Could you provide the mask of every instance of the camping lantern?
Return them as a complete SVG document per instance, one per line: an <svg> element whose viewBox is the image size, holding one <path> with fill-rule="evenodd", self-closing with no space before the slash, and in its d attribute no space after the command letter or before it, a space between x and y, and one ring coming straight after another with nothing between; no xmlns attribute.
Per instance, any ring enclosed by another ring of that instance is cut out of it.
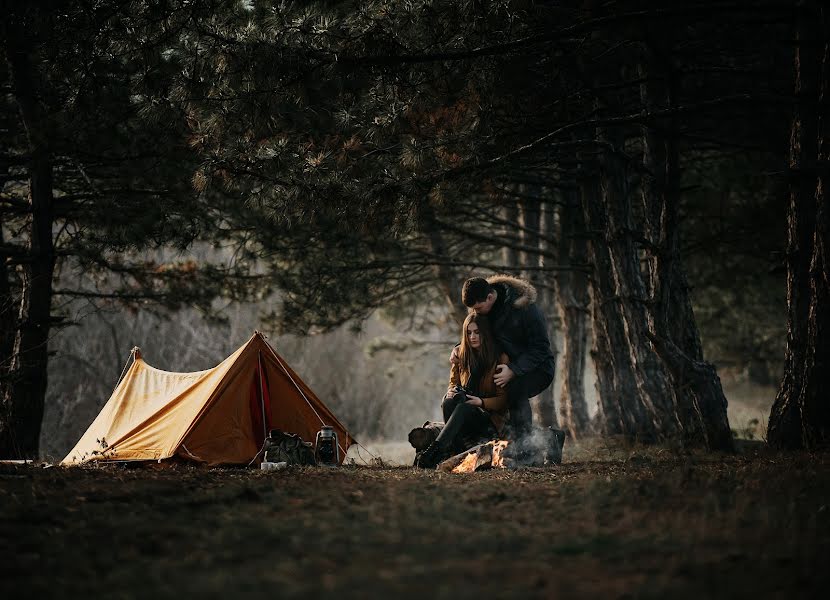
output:
<svg viewBox="0 0 830 600"><path fill-rule="evenodd" d="M339 466L339 447L337 435L332 426L324 425L317 434L315 448L315 457L318 465L334 467Z"/></svg>

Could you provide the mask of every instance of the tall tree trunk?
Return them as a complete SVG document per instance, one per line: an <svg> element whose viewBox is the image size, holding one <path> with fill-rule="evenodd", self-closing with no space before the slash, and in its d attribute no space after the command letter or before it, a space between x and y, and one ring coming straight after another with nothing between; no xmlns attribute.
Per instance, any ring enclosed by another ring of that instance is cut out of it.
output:
<svg viewBox="0 0 830 600"><path fill-rule="evenodd" d="M649 344L645 291L638 254L634 242L635 232L625 163L619 154L623 146L624 137L618 130L599 131L599 138L609 146L600 156L601 192L604 208L608 217L605 223L607 240L610 246L611 266L625 332L626 347L637 387L637 399L631 398L625 400L633 404L631 414L637 418L638 424L632 433L649 441L676 437L679 424L675 415L668 375L662 362Z"/></svg>
<svg viewBox="0 0 830 600"><path fill-rule="evenodd" d="M467 311L461 300L461 290L463 282L451 267L445 264L439 264L432 267L436 281L446 301L450 314L460 328L467 316ZM425 232L431 253L436 256L445 257L449 255L444 237L433 208L426 204L421 210L421 229Z"/></svg>
<svg viewBox="0 0 830 600"><path fill-rule="evenodd" d="M0 399L4 395L8 378L8 372L11 365L12 354L16 329L17 317L15 309L15 305L10 278L11 274L9 270L4 257L0 257ZM3 244L2 218L0 218L0 244Z"/></svg>
<svg viewBox="0 0 830 600"><path fill-rule="evenodd" d="M541 218L541 198L537 200L523 197L518 203L518 211L519 235L522 246L541 249L542 235L540 230ZM540 271L530 267L538 267L540 263L540 255L527 250L522 250L519 255L520 265L522 267L521 276L529 281L544 295ZM527 187L526 194L530 195L540 190Z"/></svg>
<svg viewBox="0 0 830 600"><path fill-rule="evenodd" d="M726 411L726 399L714 367L703 360L703 353L680 254L678 212L680 197L679 153L676 138L678 125L675 117L668 117L664 122L643 127L643 165L645 169L641 185L645 232L648 237L650 300L648 304L649 328L648 336L670 375L675 414L679 420L684 440L694 445L704 445L711 449L730 450L734 447ZM641 102L648 113L674 106L678 84L668 45L661 42L664 34L655 34L647 39L639 66Z"/></svg>
<svg viewBox="0 0 830 600"><path fill-rule="evenodd" d="M514 248L503 246L502 251L502 261L505 266L505 270L507 274L518 275L519 265L519 252ZM513 224L519 222L519 210L518 205L515 200L509 199L505 199L506 204L502 207L503 217L506 223ZM506 225L504 235L509 238L515 237L515 227L511 232L511 225Z"/></svg>
<svg viewBox="0 0 830 600"><path fill-rule="evenodd" d="M627 437L647 442L657 441L659 435L659 424L641 400L641 394L638 385L637 367L629 350L628 333L620 295L617 285L612 250L614 243L606 209L608 196L613 188L625 184L612 181L619 173L601 169L600 179L602 183L596 194L582 196L582 206L589 235L588 256L593 268L591 293L592 325L594 336L594 346L592 353L597 369L601 405L607 433L624 433Z"/></svg>
<svg viewBox="0 0 830 600"><path fill-rule="evenodd" d="M0 398L4 396L6 376L11 363L11 358L15 335L17 316L15 308L17 307L13 295L11 278L13 274L6 259L6 254L0 251ZM3 215L0 211L0 249L5 245ZM8 173L8 164L4 164L0 167L3 171L0 175L0 188L5 182L5 178Z"/></svg>
<svg viewBox="0 0 830 600"><path fill-rule="evenodd" d="M783 448L820 448L830 444L830 345L827 340L830 332L830 219L827 190L828 182L827 165L830 160L830 143L828 139L828 121L830 113L830 50L828 9L815 2L802 2L798 7L796 27L795 80L796 104L791 128L790 151L791 180L787 218L788 238L787 266L788 332L784 378L770 414L768 440L771 445Z"/></svg>
<svg viewBox="0 0 830 600"><path fill-rule="evenodd" d="M538 199L524 198L519 203L519 220L522 246L537 248L541 251L549 248L546 239L548 233L545 228L549 225L549 211L543 208L542 197L543 191L537 187L528 187L528 193L538 197ZM545 256L527 251L522 251L520 255L521 265L523 267L522 276L529 281L537 290L537 305L546 317L547 331L554 357L557 353L556 330L553 317L550 287L547 282L554 283L554 278L538 269L529 267L545 267ZM558 426L554 396L554 382L536 398L541 426Z"/></svg>
<svg viewBox="0 0 830 600"><path fill-rule="evenodd" d="M584 271L565 271L560 275L557 287L557 302L562 324L564 365L560 399L561 424L574 440L588 432L590 424L584 389L584 377L588 338L587 321L588 313L588 277ZM577 190L566 190L563 195L564 201L560 214L560 263L565 266L584 267L587 263L584 219Z"/></svg>
<svg viewBox="0 0 830 600"><path fill-rule="evenodd" d="M37 458L47 379L48 345L54 264L52 229L53 219L52 158L48 141L48 126L35 87L37 79L37 66L31 55L32 49L26 40L18 38L27 34L25 29L6 24L7 57L11 70L15 94L30 145L29 184L29 199L31 210L29 258L24 270L17 332L14 340L13 357L10 367L10 381L3 398L2 422L0 426L0 457Z"/></svg>

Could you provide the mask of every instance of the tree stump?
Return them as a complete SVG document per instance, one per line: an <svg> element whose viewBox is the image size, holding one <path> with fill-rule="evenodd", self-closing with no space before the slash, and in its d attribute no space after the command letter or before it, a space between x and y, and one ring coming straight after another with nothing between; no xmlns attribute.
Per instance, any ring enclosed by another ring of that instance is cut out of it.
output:
<svg viewBox="0 0 830 600"><path fill-rule="evenodd" d="M411 430L408 436L409 443L415 448L416 452L422 452L438 437L444 426L443 422L426 421L423 426Z"/></svg>

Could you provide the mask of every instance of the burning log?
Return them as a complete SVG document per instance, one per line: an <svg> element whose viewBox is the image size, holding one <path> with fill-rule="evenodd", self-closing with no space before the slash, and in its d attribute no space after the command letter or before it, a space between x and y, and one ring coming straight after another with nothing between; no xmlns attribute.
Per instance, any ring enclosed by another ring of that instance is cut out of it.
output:
<svg viewBox="0 0 830 600"><path fill-rule="evenodd" d="M548 428L535 428L533 432L517 441L498 440L484 441L479 438L464 439L462 447L470 448L444 461L438 466L439 470L451 472L472 472L492 468L515 468L521 466L543 466L561 463L565 434L563 430ZM428 421L421 426L410 431L408 439L417 452L423 452L436 440L444 426L443 422Z"/></svg>
<svg viewBox="0 0 830 600"><path fill-rule="evenodd" d="M479 444L440 463L436 469L447 472L460 473L470 473L491 468L516 468L522 466L528 467L533 466L537 467L561 464L565 435L564 431L550 427L535 429L533 433L516 441L498 440Z"/></svg>
<svg viewBox="0 0 830 600"><path fill-rule="evenodd" d="M478 445L448 459L439 464L437 469L445 472L462 473L470 473L491 468L510 468L514 466L514 461L503 454L510 443L504 440L497 440Z"/></svg>

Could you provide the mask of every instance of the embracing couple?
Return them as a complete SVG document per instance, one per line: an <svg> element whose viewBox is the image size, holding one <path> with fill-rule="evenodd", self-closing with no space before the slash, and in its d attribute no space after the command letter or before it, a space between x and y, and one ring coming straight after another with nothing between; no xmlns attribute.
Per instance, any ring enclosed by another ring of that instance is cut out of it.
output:
<svg viewBox="0 0 830 600"><path fill-rule="evenodd" d="M462 301L470 310L462 326L461 343L452 350L449 388L442 402L445 425L435 441L416 457L416 465L432 469L441 461L464 449L465 440L507 437L518 439L530 433L532 420L529 398L539 394L550 385L554 377L555 361L548 337L544 316L536 303L536 290L530 283L517 278L500 275L486 279L478 277L466 280L462 290Z"/></svg>

